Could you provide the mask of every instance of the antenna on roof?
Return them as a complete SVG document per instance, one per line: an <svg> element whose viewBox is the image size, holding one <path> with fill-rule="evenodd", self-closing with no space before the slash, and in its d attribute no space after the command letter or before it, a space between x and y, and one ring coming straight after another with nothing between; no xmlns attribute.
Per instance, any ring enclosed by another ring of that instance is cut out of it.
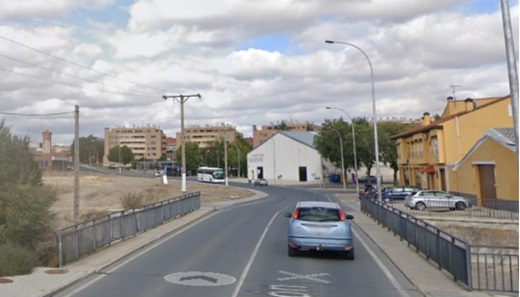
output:
<svg viewBox="0 0 520 297"><path fill-rule="evenodd" d="M459 88L463 86L459 85L456 85L453 84L449 86L451 87L454 101L456 100L456 88Z"/></svg>

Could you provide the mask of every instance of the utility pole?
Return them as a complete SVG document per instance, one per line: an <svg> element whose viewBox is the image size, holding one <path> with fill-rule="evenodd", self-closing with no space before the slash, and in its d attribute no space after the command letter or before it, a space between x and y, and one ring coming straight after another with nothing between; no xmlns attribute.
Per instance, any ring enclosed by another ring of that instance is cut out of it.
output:
<svg viewBox="0 0 520 297"><path fill-rule="evenodd" d="M185 193L186 191L186 153L185 149L184 114L184 104L188 99L192 97L196 97L201 98L201 94L188 95L184 95L173 95L171 96L163 95L163 99L166 100L169 98L176 99L180 102L181 106L181 146L182 160L181 158L182 166L181 172L182 186L182 192Z"/></svg>
<svg viewBox="0 0 520 297"><path fill-rule="evenodd" d="M75 134L74 157L75 155L74 162L74 207L73 205L74 211L74 223L76 226L79 222L79 107L77 104L75 107Z"/></svg>
<svg viewBox="0 0 520 297"><path fill-rule="evenodd" d="M509 7L509 0L501 0L501 6L505 41L507 61L509 82L511 97L511 105L513 116L513 121L515 137L516 150L516 154L519 155L519 136L518 115L519 87L517 67L516 63L514 43L512 31Z"/></svg>
<svg viewBox="0 0 520 297"><path fill-rule="evenodd" d="M224 148L225 154L224 158L225 174L225 185L228 186L228 163L227 140L227 131L224 131Z"/></svg>

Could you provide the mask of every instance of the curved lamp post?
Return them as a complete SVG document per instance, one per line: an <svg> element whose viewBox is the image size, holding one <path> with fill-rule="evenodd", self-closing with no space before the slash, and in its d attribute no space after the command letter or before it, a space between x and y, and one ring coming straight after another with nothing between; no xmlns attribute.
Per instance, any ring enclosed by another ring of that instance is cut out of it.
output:
<svg viewBox="0 0 520 297"><path fill-rule="evenodd" d="M352 124L351 126L352 132L353 147L354 163L355 178L356 188L356 193L359 194L360 190L359 191L358 173L357 156L356 147L355 132L354 123L352 117L344 110L339 108L331 107L327 106L326 109L333 109L341 111L347 115L350 120Z"/></svg>
<svg viewBox="0 0 520 297"><path fill-rule="evenodd" d="M374 74L372 65L370 60L368 56L362 49L355 45L351 43L338 41L327 40L324 42L331 44L342 44L350 46L355 48L361 52L366 59L369 65L370 69L371 86L372 100L372 108L374 129L375 155L376 170L377 182L378 200L382 200L381 185L380 177L379 154L378 141L377 124L376 103L374 81Z"/></svg>
<svg viewBox="0 0 520 297"><path fill-rule="evenodd" d="M343 141L340 132L333 128L331 129L338 134L340 146L341 162L342 175L343 185L343 191L346 192L346 187L345 170L344 165L343 146Z"/></svg>

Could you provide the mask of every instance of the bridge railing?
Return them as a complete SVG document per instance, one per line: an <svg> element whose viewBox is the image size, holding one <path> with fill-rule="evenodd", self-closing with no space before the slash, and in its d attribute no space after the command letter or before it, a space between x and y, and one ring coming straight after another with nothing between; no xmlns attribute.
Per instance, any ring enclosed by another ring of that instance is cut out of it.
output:
<svg viewBox="0 0 520 297"><path fill-rule="evenodd" d="M136 235L149 229L157 227L167 221L184 215L200 208L201 203L200 196L200 192L194 192L159 202L148 204L138 209L130 209L114 212L101 216L58 230L56 233L59 249L59 263L60 267L106 246Z"/></svg>
<svg viewBox="0 0 520 297"><path fill-rule="evenodd" d="M518 247L488 246L480 246L472 245L408 213L372 198L366 196L361 198L361 210L405 241L410 245L414 247L417 253L422 253L427 259L436 263L439 269L443 269L453 276L454 280L462 283L469 289L509 292L519 292L519 262Z"/></svg>

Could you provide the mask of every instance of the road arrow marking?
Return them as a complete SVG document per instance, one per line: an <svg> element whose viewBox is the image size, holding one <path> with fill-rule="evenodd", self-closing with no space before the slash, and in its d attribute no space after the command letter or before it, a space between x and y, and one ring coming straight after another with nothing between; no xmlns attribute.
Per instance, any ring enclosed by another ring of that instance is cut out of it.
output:
<svg viewBox="0 0 520 297"><path fill-rule="evenodd" d="M193 276L183 277L178 280L181 282L195 280L203 280L214 283L215 285L218 281L218 279L210 277L203 275L195 275L197 276Z"/></svg>
<svg viewBox="0 0 520 297"><path fill-rule="evenodd" d="M166 276L163 278L167 281L176 284L190 286L219 286L228 285L236 282L236 278L232 277L233 276L223 274L210 272L191 271L187 272L173 273Z"/></svg>

